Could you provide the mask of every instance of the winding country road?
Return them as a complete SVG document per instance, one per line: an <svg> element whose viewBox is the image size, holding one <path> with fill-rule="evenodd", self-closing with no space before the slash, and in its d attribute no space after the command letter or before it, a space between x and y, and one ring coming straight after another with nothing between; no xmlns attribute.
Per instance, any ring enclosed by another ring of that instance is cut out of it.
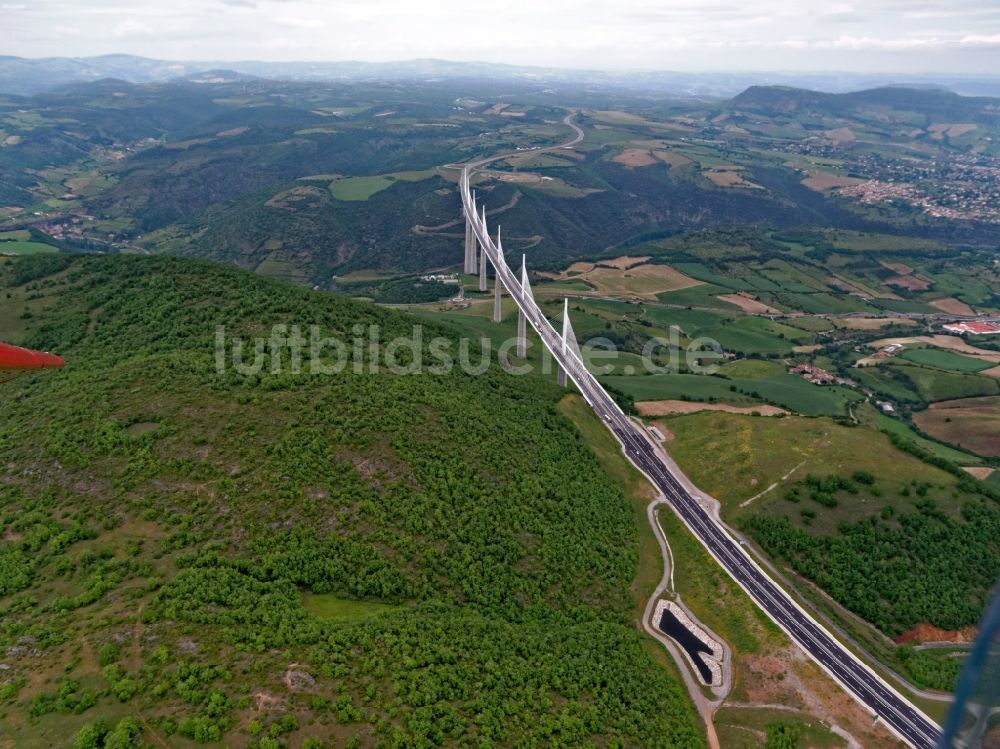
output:
<svg viewBox="0 0 1000 749"><path fill-rule="evenodd" d="M543 342L598 416L617 438L628 458L650 480L672 509L701 542L712 556L770 618L840 685L899 737L915 749L936 749L941 735L940 728L835 638L779 586L685 485L689 483L672 462L661 458L643 430L626 416L569 346L565 346L555 328L538 307L528 286L522 287L488 233L486 224L477 213L470 187L471 170L513 155L509 153L478 160L463 166L460 181L464 215L471 224L483 253L493 266L497 277ZM573 146L583 139L584 131L573 122L572 112L563 121L577 133L572 140L558 146L527 149L517 153L550 151Z"/></svg>

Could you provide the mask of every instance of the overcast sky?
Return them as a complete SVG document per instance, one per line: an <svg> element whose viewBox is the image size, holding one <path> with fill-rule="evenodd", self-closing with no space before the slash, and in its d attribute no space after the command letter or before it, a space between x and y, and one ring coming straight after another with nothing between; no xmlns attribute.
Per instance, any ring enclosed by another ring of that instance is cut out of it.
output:
<svg viewBox="0 0 1000 749"><path fill-rule="evenodd" d="M0 53L24 56L85 56L118 52L178 60L402 60L423 57L597 69L745 70L814 70L1000 73L1000 3L996 0L951 0L947 2L880 0L853 3L834 0L747 0L743 2L679 0L504 0L489 4L474 0L227 0L0 0Z"/></svg>

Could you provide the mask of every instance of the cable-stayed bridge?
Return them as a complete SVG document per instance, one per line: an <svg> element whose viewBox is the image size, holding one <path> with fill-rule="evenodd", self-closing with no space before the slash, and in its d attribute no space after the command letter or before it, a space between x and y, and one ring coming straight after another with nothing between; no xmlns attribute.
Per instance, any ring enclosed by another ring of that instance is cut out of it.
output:
<svg viewBox="0 0 1000 749"><path fill-rule="evenodd" d="M480 291L487 291L487 262L494 270L494 321L500 322L502 293L506 292L515 301L518 311L517 356L524 358L528 325L537 333L559 367L559 382L572 381L603 423L614 433L631 462L642 471L666 498L671 507L715 559L768 616L794 640L823 669L891 731L915 749L937 749L942 734L939 727L841 643L787 594L759 565L707 508L685 487L685 483L660 456L641 427L627 417L583 363L569 319L568 302L564 304L561 334L542 313L533 296L523 255L518 278L507 264L498 228L495 239L489 234L485 206L478 206L470 183L472 171L509 155L505 154L464 165L459 184L466 227L465 273L479 274ZM569 147L583 139L583 131L572 122L572 114L564 122L576 131L575 139L557 148Z"/></svg>

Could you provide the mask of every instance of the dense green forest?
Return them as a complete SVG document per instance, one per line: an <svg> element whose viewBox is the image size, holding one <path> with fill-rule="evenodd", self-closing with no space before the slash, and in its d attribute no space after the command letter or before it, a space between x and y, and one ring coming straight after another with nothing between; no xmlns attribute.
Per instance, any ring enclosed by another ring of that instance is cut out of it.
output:
<svg viewBox="0 0 1000 749"><path fill-rule="evenodd" d="M636 566L636 521L622 493L604 475L572 424L556 408L563 391L536 378L512 378L495 366L479 378L463 374L336 374L216 371L214 341L217 324L234 336L267 336L274 324L313 326L348 340L355 325L379 325L384 339L411 332L415 318L332 295L318 294L208 262L163 257L50 255L0 263L0 291L19 314L0 317L5 336L65 355L68 366L5 385L0 423L0 644L10 668L0 673L0 741L25 746L129 747L139 740L215 742L258 747L699 747L704 740L680 682L652 660L629 621L631 582ZM424 338L455 335L449 328L425 324Z"/></svg>
<svg viewBox="0 0 1000 749"><path fill-rule="evenodd" d="M881 515L854 522L841 521L833 535L819 535L792 525L788 517L758 514L744 520L745 527L769 553L788 561L797 571L812 580L840 602L883 631L895 636L924 622L946 629L956 629L977 624L1000 569L1000 553L996 541L1000 532L1000 507L994 498L979 495L981 485L968 481L960 485L966 494L959 504L949 496L939 503L932 497L941 492L923 483L903 491L913 500L906 511L896 512L891 505L884 506ZM800 511L807 522L838 504L837 492L857 490L849 480L834 475L823 479L811 476L787 492L785 498L798 506L804 495L809 500ZM959 505L958 518L941 508Z"/></svg>

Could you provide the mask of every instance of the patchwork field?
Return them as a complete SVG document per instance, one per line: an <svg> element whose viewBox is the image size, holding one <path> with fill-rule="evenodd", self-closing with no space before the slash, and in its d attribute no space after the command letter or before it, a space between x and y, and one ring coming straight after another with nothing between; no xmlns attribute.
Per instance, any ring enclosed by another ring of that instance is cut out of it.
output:
<svg viewBox="0 0 1000 749"><path fill-rule="evenodd" d="M649 255L643 256L630 256L626 255L620 257L608 260L603 260L598 264L622 270L627 269L645 262L651 259Z"/></svg>
<svg viewBox="0 0 1000 749"><path fill-rule="evenodd" d="M886 279L885 284L912 291L924 291L930 287L931 282L925 279L911 275L897 276Z"/></svg>
<svg viewBox="0 0 1000 749"><path fill-rule="evenodd" d="M837 188L846 187L864 182L862 179L847 177L825 172L814 172L800 182L810 189L818 192L822 192Z"/></svg>
<svg viewBox="0 0 1000 749"><path fill-rule="evenodd" d="M637 148L627 148L612 158L612 161L633 167L641 167L650 166L659 163L649 150Z"/></svg>
<svg viewBox="0 0 1000 749"><path fill-rule="evenodd" d="M658 374L643 376L608 376L602 380L618 390L626 393L637 401L651 401L688 399L696 401L718 402L739 406L766 403L805 415L842 415L847 413L848 404L861 400L863 396L856 392L842 387L816 386L795 375L783 374L765 378L727 378L712 376L685 374Z"/></svg>
<svg viewBox="0 0 1000 749"><path fill-rule="evenodd" d="M748 295L736 293L734 294L721 295L717 297L723 301L728 302L737 306L746 313L753 314L780 314L780 311Z"/></svg>
<svg viewBox="0 0 1000 749"><path fill-rule="evenodd" d="M965 448L983 456L992 457L1000 456L1000 397L983 397L954 400L933 403L927 410L914 414L914 421L924 432L938 439Z"/></svg>
<svg viewBox="0 0 1000 749"><path fill-rule="evenodd" d="M679 168L692 163L691 159L675 151L661 150L654 150L653 155L673 168Z"/></svg>
<svg viewBox="0 0 1000 749"><path fill-rule="evenodd" d="M764 188L744 178L744 170L740 167L732 167L730 168L716 168L705 170L701 174L718 187L727 188L743 188L759 190Z"/></svg>
<svg viewBox="0 0 1000 749"><path fill-rule="evenodd" d="M849 329L856 330L876 330L884 327L893 326L904 326L911 327L917 325L916 321L906 318L893 317L871 318L861 318L851 317L836 320L836 325Z"/></svg>
<svg viewBox="0 0 1000 749"><path fill-rule="evenodd" d="M644 416L663 416L668 415L694 413L702 411L721 411L738 414L767 416L788 415L788 410L769 405L749 406L734 406L729 404L713 403L703 403L679 400L666 400L664 401L644 401L636 402L635 405L640 414Z"/></svg>
<svg viewBox="0 0 1000 749"><path fill-rule="evenodd" d="M1000 352L975 347L959 336L943 335L925 335L923 336L887 338L876 340L867 345L873 348L882 348L893 344L927 346L932 346L981 358L1000 365Z"/></svg>
<svg viewBox="0 0 1000 749"><path fill-rule="evenodd" d="M910 266L899 262L889 262L881 261L881 265L899 275L907 275L913 273L914 269Z"/></svg>
<svg viewBox="0 0 1000 749"><path fill-rule="evenodd" d="M966 303L954 298L947 298L929 302L930 306L949 314L959 316L974 316L976 311Z"/></svg>
<svg viewBox="0 0 1000 749"><path fill-rule="evenodd" d="M656 299L659 294L699 286L702 282L687 276L669 265L642 263L649 258L624 256L613 260L602 261L598 264L574 262L566 271L554 277L561 279L571 278L587 283L592 289L591 293L601 296L630 298L637 297ZM540 294L545 292L545 286L540 286L535 289Z"/></svg>

